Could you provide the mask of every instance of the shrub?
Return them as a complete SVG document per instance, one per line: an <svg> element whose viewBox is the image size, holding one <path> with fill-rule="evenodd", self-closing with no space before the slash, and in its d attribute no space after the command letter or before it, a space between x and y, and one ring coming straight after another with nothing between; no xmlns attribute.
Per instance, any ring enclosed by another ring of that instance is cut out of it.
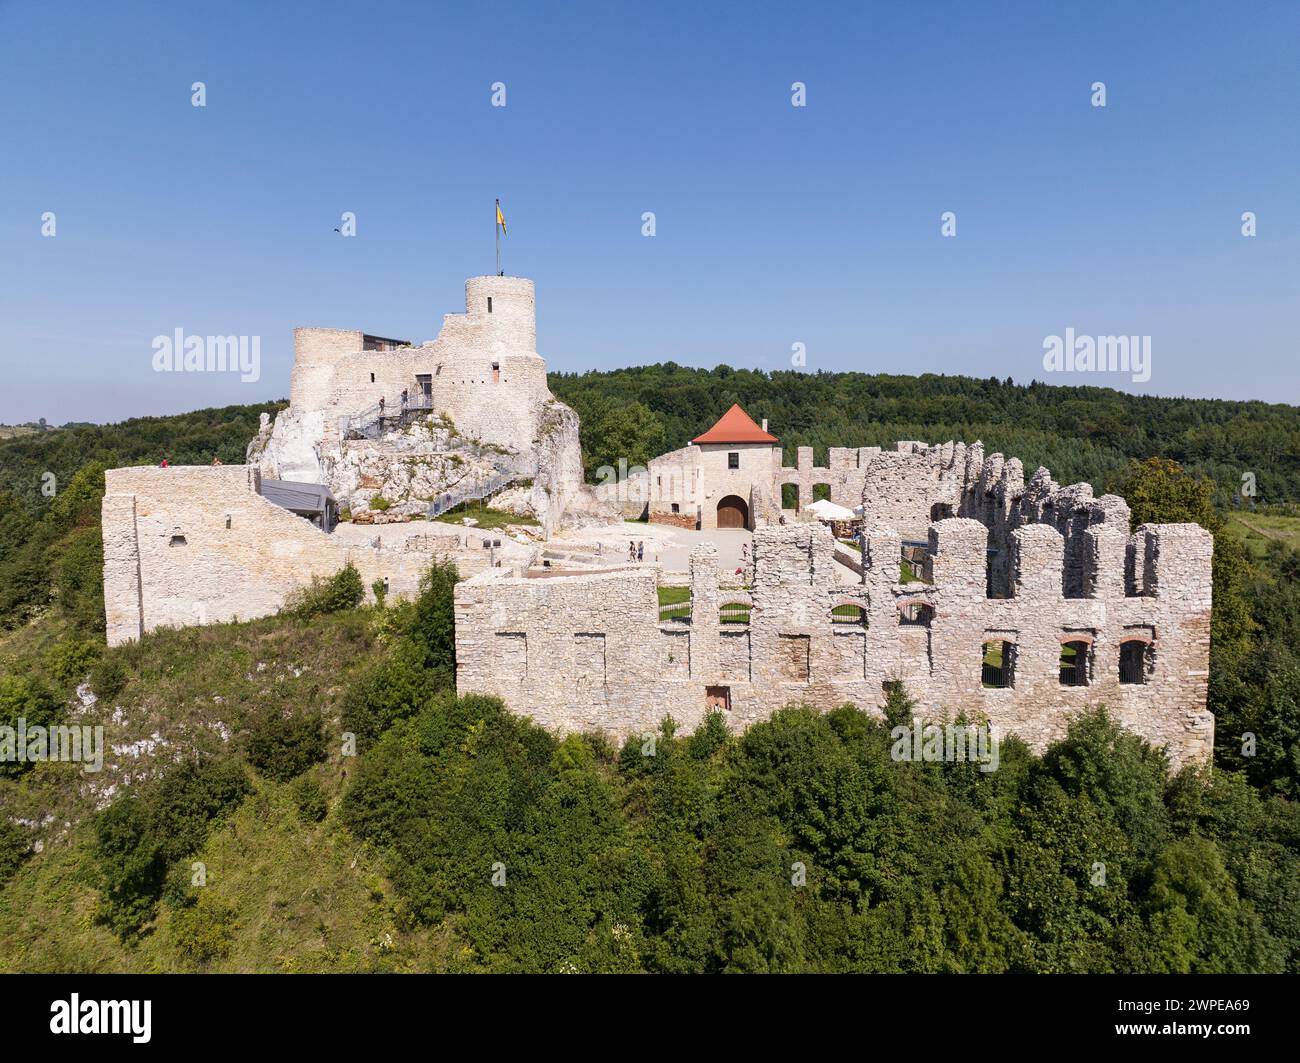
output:
<svg viewBox="0 0 1300 1063"><path fill-rule="evenodd" d="M326 579L315 577L309 586L300 589L291 595L287 606L290 612L303 619L354 608L360 604L364 595L364 586L359 572L350 561L346 566L333 576Z"/></svg>
<svg viewBox="0 0 1300 1063"><path fill-rule="evenodd" d="M252 722L248 744L248 760L261 774L278 781L286 781L301 774L326 757L326 738L320 713L314 710L296 715L287 715L277 706L271 706L261 711Z"/></svg>
<svg viewBox="0 0 1300 1063"><path fill-rule="evenodd" d="M95 640L85 640L65 639L55 644L45 655L45 666L48 672L61 683L68 684L78 682L89 673L95 664L99 661L103 648L101 643Z"/></svg>
<svg viewBox="0 0 1300 1063"><path fill-rule="evenodd" d="M434 564L421 580L419 595L414 603L407 634L411 642L418 648L424 668L439 672L448 683L455 674L454 588L460 579L454 563L439 562Z"/></svg>
<svg viewBox="0 0 1300 1063"><path fill-rule="evenodd" d="M91 687L97 698L107 702L114 700L125 686L127 679L126 669L115 656L106 656L101 658L91 667L90 678Z"/></svg>
<svg viewBox="0 0 1300 1063"><path fill-rule="evenodd" d="M363 745L372 741L398 720L413 715L433 691L429 675L423 668L418 648L404 641L394 651L367 667L353 682L344 698L342 713L343 729L355 734Z"/></svg>
<svg viewBox="0 0 1300 1063"><path fill-rule="evenodd" d="M391 506L391 502L382 496L378 495L370 499L368 506L370 510L382 512L388 510Z"/></svg>
<svg viewBox="0 0 1300 1063"><path fill-rule="evenodd" d="M381 578L375 580L372 584L371 589L378 607L382 609L384 607L386 596L388 592L384 580Z"/></svg>
<svg viewBox="0 0 1300 1063"><path fill-rule="evenodd" d="M293 794L301 819L306 823L317 823L323 820L328 812L328 801L317 779L312 775L305 774L293 784Z"/></svg>
<svg viewBox="0 0 1300 1063"><path fill-rule="evenodd" d="M0 886L4 885L17 871L23 862L31 855L32 851L26 830L19 825L11 822L6 816L0 813Z"/></svg>
<svg viewBox="0 0 1300 1063"><path fill-rule="evenodd" d="M0 726L17 729L19 720L25 720L27 729L37 726L48 726L57 721L59 702L54 693L41 681L27 676L9 675L0 678ZM0 776L18 776L31 766L30 762L7 758L0 761Z"/></svg>
<svg viewBox="0 0 1300 1063"><path fill-rule="evenodd" d="M234 908L205 892L196 904L175 912L172 917L172 933L181 954L196 964L203 964L228 954L233 941L236 924L236 912Z"/></svg>
<svg viewBox="0 0 1300 1063"><path fill-rule="evenodd" d="M238 803L250 788L242 766L231 760L183 761L166 774L118 797L96 820L93 855L100 898L99 918L124 940L132 938L153 915L173 864L200 851L214 820Z"/></svg>

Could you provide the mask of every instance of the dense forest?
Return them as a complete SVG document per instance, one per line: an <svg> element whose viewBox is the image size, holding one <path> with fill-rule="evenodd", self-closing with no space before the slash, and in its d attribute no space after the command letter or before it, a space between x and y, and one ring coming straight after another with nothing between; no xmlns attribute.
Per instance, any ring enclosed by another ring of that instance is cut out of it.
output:
<svg viewBox="0 0 1300 1063"><path fill-rule="evenodd" d="M1123 479L1130 460L1161 457L1178 461L1189 473L1215 482L1217 501L1227 505L1241 489L1243 473L1254 472L1257 501L1272 504L1300 502L1300 408L1278 404L1140 396L1097 387L1066 387L938 375L904 376L794 371L766 373L720 366L709 371L668 364L580 374L550 374L552 392L579 412L588 475L624 456L632 465L688 443L736 402L779 437L791 465L798 446L813 446L817 461L824 462L827 447L892 446L899 440L984 442L987 450L1021 458L1028 473L1044 464L1060 484L1087 481L1103 492Z"/></svg>
<svg viewBox="0 0 1300 1063"><path fill-rule="evenodd" d="M100 790L71 764L3 764L0 773L0 970L887 971L1300 971L1300 553L1279 538L1244 547L1236 488L1249 470L1278 522L1300 495L1300 410L1270 404L1138 398L1114 392L952 378L696 371L670 365L551 378L554 391L580 412L589 468L625 457L633 463L685 442L737 401L789 445L888 445L898 438L974 440L1126 495L1136 521L1197 520L1216 534L1210 706L1216 717L1215 768L1168 775L1163 754L1116 727L1100 705L1041 757L1008 739L993 773L967 763L899 763L890 756L890 726L926 712L896 690L883 718L850 705L822 714L795 705L737 736L716 717L690 737L666 722L656 737L615 744L597 733L557 738L493 701L454 690L453 569L433 568L416 601L363 606L355 571L312 587L276 618L157 633L115 649L104 647L98 511L105 467L136 462L238 462L266 404L19 436L0 446L0 720L102 722L140 758Z"/></svg>

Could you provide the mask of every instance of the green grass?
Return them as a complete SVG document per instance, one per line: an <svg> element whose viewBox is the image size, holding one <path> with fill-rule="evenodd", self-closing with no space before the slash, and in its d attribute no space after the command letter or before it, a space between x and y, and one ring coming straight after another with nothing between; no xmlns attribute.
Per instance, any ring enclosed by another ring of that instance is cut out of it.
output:
<svg viewBox="0 0 1300 1063"><path fill-rule="evenodd" d="M1252 557L1258 559L1266 553L1270 541L1279 541L1300 550L1300 517L1242 512L1234 512L1228 518L1224 532L1240 539Z"/></svg>
<svg viewBox="0 0 1300 1063"><path fill-rule="evenodd" d="M122 663L128 679L117 698L88 707L75 722L103 726L105 746L147 743L137 757L107 753L103 772L89 776L74 764L41 763L17 778L0 778L0 815L52 822L39 833L45 849L29 858L0 893L0 971L160 972L193 970L337 972L427 970L443 967L451 931L446 926L414 932L405 931L393 889L378 858L337 822L334 811L355 761L342 758L340 710L345 688L388 639L390 610L363 608L301 621L286 616L153 632L140 641L106 651ZM119 793L154 775L176 755L243 755L252 716L269 703L293 711L307 705L322 712L329 749L327 760L311 770L332 808L322 823L303 823L290 784L273 782L246 768L254 789L192 856L208 868L202 903L234 911L228 953L201 964L186 954L173 924L176 912L164 902L137 944L126 945L96 919L98 904L91 857L92 821L99 795L111 784ZM6 636L0 651L10 659L39 652L62 628L48 616Z"/></svg>
<svg viewBox="0 0 1300 1063"><path fill-rule="evenodd" d="M922 578L913 574L909 565L907 562L900 562L900 576L899 583L906 584L917 582L924 582Z"/></svg>
<svg viewBox="0 0 1300 1063"><path fill-rule="evenodd" d="M657 588L659 606L690 602L691 592L689 587L681 586L661 586Z"/></svg>
<svg viewBox="0 0 1300 1063"><path fill-rule="evenodd" d="M475 501L459 505L434 519L439 522L461 525L464 518L468 517L477 520L476 527L485 530L501 530L511 525L520 526L539 526L539 522L534 518L519 515L487 506L480 507Z"/></svg>

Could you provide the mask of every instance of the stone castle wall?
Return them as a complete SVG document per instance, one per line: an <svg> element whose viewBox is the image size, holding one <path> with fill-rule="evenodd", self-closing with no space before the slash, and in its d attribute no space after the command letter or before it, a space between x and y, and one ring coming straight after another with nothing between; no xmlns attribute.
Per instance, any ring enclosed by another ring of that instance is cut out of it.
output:
<svg viewBox="0 0 1300 1063"><path fill-rule="evenodd" d="M1066 537L1050 523L1029 524L1010 530L1012 580L1007 598L988 597L988 527L972 518L950 518L930 526L925 582L899 583L900 533L878 528L865 538L861 582L845 585L836 571L830 532L811 524L760 527L754 534L754 585L748 593L721 591L713 546L698 546L691 559L692 616L688 624L658 621L654 570L536 579L494 569L459 585L456 592L457 667L460 690L497 694L514 710L561 731L596 728L621 736L654 731L665 714L692 731L725 692L728 723L738 730L793 702L830 708L850 701L868 710L883 705L887 683L902 681L927 716L988 718L1002 734L1014 732L1038 750L1062 735L1074 715L1103 702L1127 728L1168 749L1175 764L1210 756L1214 721L1207 708L1212 536L1196 525L1144 525L1131 536L1113 523L1083 528L1079 592L1070 594ZM985 642L1008 643L1012 685L995 689L982 684ZM1087 685L1061 685L1061 646L1067 642L1084 648ZM1142 645L1145 683L1120 682L1121 644ZM752 605L748 624L721 624L719 609L736 601ZM845 605L860 607L866 623L835 623L832 610ZM930 612L928 623L901 622ZM1136 580L1125 577L1135 558Z"/></svg>
<svg viewBox="0 0 1300 1063"><path fill-rule="evenodd" d="M446 551L436 542L428 550L363 545L326 534L305 520L258 495L259 473L251 466L147 467L109 469L102 507L107 642L112 645L135 639L156 628L255 618L279 611L293 591L308 584L314 576L329 577L351 561L359 570L368 596L372 582L386 578L393 596L411 596L434 559ZM463 573L486 567L487 561L468 551L456 561Z"/></svg>

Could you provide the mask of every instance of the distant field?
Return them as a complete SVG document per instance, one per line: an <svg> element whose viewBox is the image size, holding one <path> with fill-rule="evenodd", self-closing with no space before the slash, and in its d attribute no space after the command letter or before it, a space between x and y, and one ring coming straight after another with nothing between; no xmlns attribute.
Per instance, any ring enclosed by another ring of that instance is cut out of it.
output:
<svg viewBox="0 0 1300 1063"><path fill-rule="evenodd" d="M1245 513L1233 513L1228 520L1226 531L1242 540L1253 558L1264 555L1269 540L1277 540L1300 550L1300 517Z"/></svg>

